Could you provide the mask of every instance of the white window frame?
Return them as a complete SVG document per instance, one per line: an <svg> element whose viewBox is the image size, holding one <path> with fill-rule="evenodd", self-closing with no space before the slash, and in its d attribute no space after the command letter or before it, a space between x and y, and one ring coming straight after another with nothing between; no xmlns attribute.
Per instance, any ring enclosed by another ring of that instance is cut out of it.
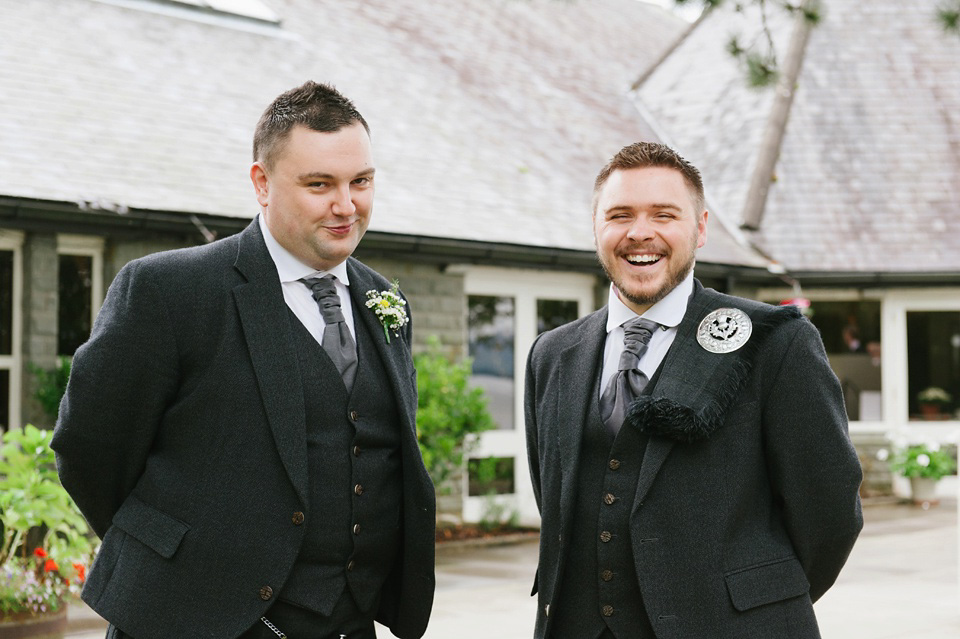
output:
<svg viewBox="0 0 960 639"><path fill-rule="evenodd" d="M537 299L576 301L580 318L595 310L595 277L583 274L496 267L470 266L460 269L464 274L465 295L512 297L514 301L514 428L510 430L492 430L479 435L476 448L470 453L470 458L501 457L513 457L515 493L492 496L496 503L517 512L522 525L539 525L539 516L529 476L524 426L524 382L527 354L537 336ZM484 496L470 497L468 491L468 477L465 471L462 478L463 515L464 521L479 522L492 497Z"/></svg>
<svg viewBox="0 0 960 639"><path fill-rule="evenodd" d="M22 250L25 235L21 232L0 229L0 251L12 251L13 255L12 334L12 346L10 355L0 355L0 369L9 371L9 385L8 389L9 399L9 423L6 427L12 429L21 427L22 363L22 317L23 295L23 273Z"/></svg>
<svg viewBox="0 0 960 639"><path fill-rule="evenodd" d="M105 240L101 237L69 234L57 234L57 255L67 255L91 257L91 312L90 323L92 327L104 299L104 285L103 268Z"/></svg>

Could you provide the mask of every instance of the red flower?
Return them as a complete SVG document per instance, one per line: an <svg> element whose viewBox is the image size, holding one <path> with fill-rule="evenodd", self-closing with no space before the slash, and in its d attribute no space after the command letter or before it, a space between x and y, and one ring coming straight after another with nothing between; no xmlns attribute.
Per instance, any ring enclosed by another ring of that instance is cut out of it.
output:
<svg viewBox="0 0 960 639"><path fill-rule="evenodd" d="M74 563L73 566L76 572L77 577L77 581L81 583L85 580L85 566L81 563Z"/></svg>
<svg viewBox="0 0 960 639"><path fill-rule="evenodd" d="M54 572L59 570L59 567L53 559L47 559L44 565L44 572Z"/></svg>
<svg viewBox="0 0 960 639"><path fill-rule="evenodd" d="M33 553L36 557L43 558L47 557L47 553L40 547L38 547L34 549Z"/></svg>

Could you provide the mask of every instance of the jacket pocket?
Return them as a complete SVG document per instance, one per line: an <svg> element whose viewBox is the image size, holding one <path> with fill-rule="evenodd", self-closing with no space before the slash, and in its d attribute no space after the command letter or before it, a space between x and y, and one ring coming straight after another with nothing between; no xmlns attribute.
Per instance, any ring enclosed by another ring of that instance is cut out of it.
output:
<svg viewBox="0 0 960 639"><path fill-rule="evenodd" d="M160 511L131 494L124 502L112 520L114 525L156 552L161 556L168 559L174 555L189 527L182 522Z"/></svg>
<svg viewBox="0 0 960 639"><path fill-rule="evenodd" d="M727 573L725 577L728 592L735 608L741 612L763 605L781 601L800 596L809 592L809 583L798 560L794 556L752 566Z"/></svg>

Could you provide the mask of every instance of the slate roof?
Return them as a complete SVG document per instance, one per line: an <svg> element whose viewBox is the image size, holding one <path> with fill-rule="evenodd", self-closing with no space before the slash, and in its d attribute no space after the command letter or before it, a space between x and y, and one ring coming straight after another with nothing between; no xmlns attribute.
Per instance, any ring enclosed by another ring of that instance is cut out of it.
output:
<svg viewBox="0 0 960 639"><path fill-rule="evenodd" d="M663 10L635 0L456 0L264 0L281 19L281 26L211 14L154 0L58 0L55 11L46 0L0 0L0 195L66 201L97 201L141 209L251 218L257 210L247 175L252 131L260 112L275 95L308 79L331 82L354 100L372 126L378 177L377 205L370 231L591 251L590 192L596 171L625 143L654 137L628 97L630 83L685 31L686 24ZM700 260L762 266L761 260L718 227Z"/></svg>
<svg viewBox="0 0 960 639"><path fill-rule="evenodd" d="M826 18L810 35L764 209L760 230L747 234L758 246L792 272L900 273L960 272L960 36L944 33L935 16L938 0L824 0ZM746 89L741 72L723 49L732 32L750 38L759 22L755 13L738 14L731 7L710 13L641 85L635 95L641 109L664 136L703 171L709 199L727 220L740 221L752 174L756 170L758 152L772 109L775 92ZM794 25L779 18L770 23L782 62Z"/></svg>

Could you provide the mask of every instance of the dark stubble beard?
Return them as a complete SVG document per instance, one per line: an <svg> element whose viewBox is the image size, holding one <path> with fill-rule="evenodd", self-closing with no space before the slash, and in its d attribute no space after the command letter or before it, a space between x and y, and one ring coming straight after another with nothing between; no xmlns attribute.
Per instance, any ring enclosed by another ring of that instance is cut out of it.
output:
<svg viewBox="0 0 960 639"><path fill-rule="evenodd" d="M668 279L661 288L649 295L633 295L627 292L620 278L614 276L612 267L608 267L607 261L597 252L598 260L608 278L618 290L620 295L638 306L651 306L661 300L686 279L694 265L697 239L697 235L694 235L689 260L671 276L668 272Z"/></svg>

